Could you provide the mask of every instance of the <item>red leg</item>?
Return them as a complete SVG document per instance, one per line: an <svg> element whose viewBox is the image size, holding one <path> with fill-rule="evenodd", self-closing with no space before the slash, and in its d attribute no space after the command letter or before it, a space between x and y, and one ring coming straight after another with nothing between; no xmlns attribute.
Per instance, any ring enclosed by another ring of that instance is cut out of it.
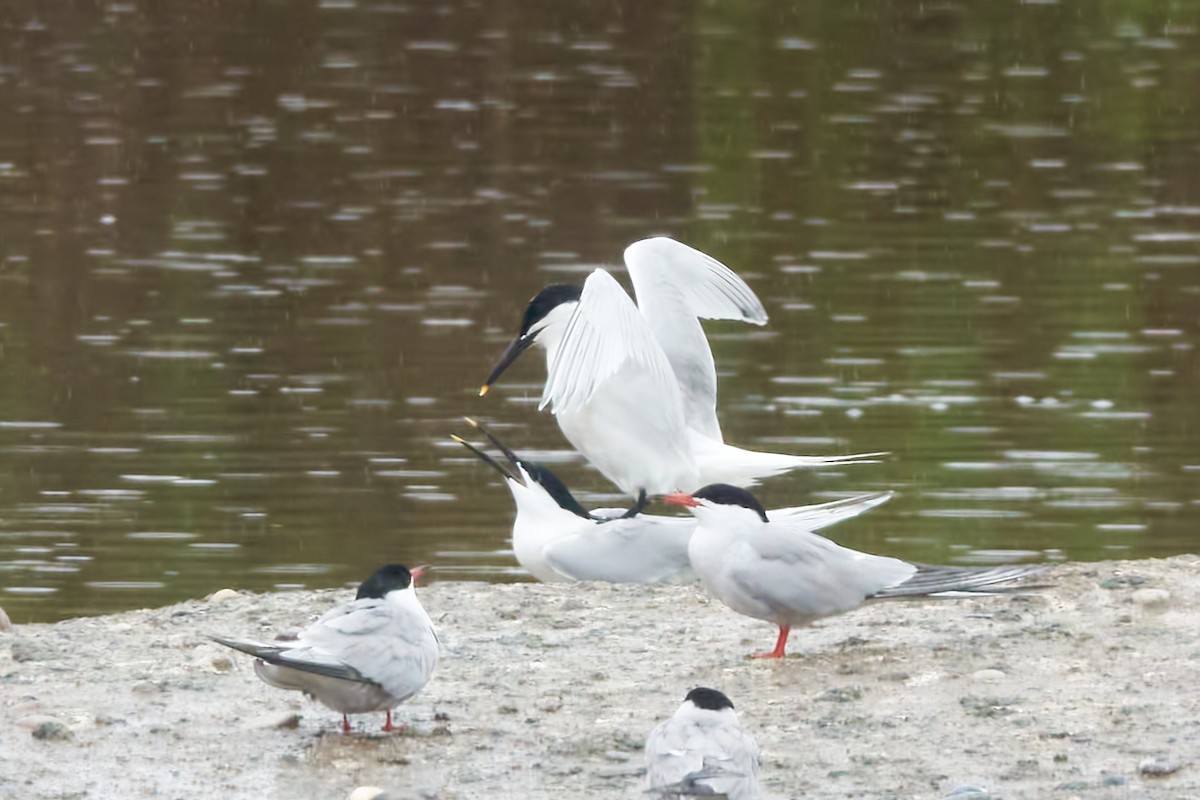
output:
<svg viewBox="0 0 1200 800"><path fill-rule="evenodd" d="M407 727L404 723L397 724L393 724L391 711L387 709L386 716L386 722L382 729L385 732L391 733L394 732L402 732L406 731Z"/></svg>
<svg viewBox="0 0 1200 800"><path fill-rule="evenodd" d="M348 734L351 732L351 727L349 723L347 715L343 713L343 720L342 727L343 733Z"/></svg>
<svg viewBox="0 0 1200 800"><path fill-rule="evenodd" d="M771 659L783 658L785 654L786 643L790 632L790 625L780 625L777 641L774 650L768 653L753 654L752 658Z"/></svg>

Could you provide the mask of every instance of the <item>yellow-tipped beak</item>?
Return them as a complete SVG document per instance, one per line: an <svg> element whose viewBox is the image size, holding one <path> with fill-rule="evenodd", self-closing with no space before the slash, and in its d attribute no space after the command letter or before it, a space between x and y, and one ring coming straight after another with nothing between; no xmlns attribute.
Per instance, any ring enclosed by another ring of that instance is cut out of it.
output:
<svg viewBox="0 0 1200 800"><path fill-rule="evenodd" d="M490 384L485 384L480 388L478 397L482 397L486 395L490 389Z"/></svg>

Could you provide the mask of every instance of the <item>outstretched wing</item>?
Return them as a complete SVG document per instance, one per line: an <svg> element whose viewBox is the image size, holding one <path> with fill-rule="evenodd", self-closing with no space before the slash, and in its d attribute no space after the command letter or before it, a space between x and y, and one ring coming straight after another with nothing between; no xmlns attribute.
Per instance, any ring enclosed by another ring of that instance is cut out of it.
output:
<svg viewBox="0 0 1200 800"><path fill-rule="evenodd" d="M650 388L658 394L648 398L658 404L680 406L679 391L671 367L658 342L628 295L607 272L598 268L587 278L578 304L563 334L563 338L548 366L548 373L540 408L548 406L555 415L577 411L585 405L600 387L623 370L635 370L642 389Z"/></svg>
<svg viewBox="0 0 1200 800"><path fill-rule="evenodd" d="M670 238L656 237L632 243L623 255L637 296L638 307L668 359L682 392L688 425L708 437L720 441L722 437L716 414L717 380L711 349L698 319L727 319L762 325L768 320L765 309L751 288L730 269L712 257Z"/></svg>

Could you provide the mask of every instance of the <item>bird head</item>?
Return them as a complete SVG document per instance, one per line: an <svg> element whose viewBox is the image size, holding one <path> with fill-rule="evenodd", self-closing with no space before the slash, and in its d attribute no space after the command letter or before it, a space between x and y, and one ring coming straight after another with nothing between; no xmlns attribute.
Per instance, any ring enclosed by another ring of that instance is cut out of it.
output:
<svg viewBox="0 0 1200 800"><path fill-rule="evenodd" d="M570 284L553 284L543 288L530 301L524 313L518 335L499 358L479 392L484 397L505 370L550 327L565 324L581 296L581 288Z"/></svg>
<svg viewBox="0 0 1200 800"><path fill-rule="evenodd" d="M709 484L692 494L681 492L666 495L662 498L669 504L677 505L687 508L702 521L706 518L715 519L719 517L738 518L753 514L762 522L768 522L766 511L758 500L748 490L727 484Z"/></svg>

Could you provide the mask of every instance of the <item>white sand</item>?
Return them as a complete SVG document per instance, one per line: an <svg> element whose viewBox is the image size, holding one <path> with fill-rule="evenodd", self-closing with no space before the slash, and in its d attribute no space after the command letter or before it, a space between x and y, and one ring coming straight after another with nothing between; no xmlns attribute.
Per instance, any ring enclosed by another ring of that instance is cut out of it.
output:
<svg viewBox="0 0 1200 800"><path fill-rule="evenodd" d="M1052 587L1032 596L876 605L793 633L790 658L778 663L745 658L774 644L774 628L735 614L692 588L438 583L419 591L443 637L443 660L429 687L396 715L411 725L405 735L381 735L382 714L358 717L355 735L337 733L340 716L299 695L272 689L256 680L248 658L205 641L207 632L263 637L298 628L325 609L352 596L348 590L243 596L46 625L25 625L0 636L0 796L25 798L256 797L341 799L363 783L386 787L390 797L463 798L643 798L641 745L651 726L674 710L688 689L702 684L727 692L762 748L765 796L797 798L940 798L957 791L956 798L1199 798L1200 788L1200 557L1186 556L1166 560L1065 565L1045 575ZM274 727L296 713L297 727Z"/></svg>

